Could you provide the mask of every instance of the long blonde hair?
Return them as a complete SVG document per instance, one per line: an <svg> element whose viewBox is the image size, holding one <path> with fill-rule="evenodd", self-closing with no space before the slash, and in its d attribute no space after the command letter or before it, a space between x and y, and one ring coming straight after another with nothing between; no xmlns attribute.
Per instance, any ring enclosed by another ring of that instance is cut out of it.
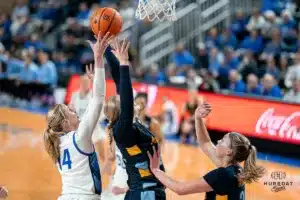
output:
<svg viewBox="0 0 300 200"><path fill-rule="evenodd" d="M120 111L120 103L117 96L111 96L107 101L104 107L104 115L108 118L109 122L108 127L107 126L108 131L109 143L112 144L113 140L113 127L118 120L119 119Z"/></svg>
<svg viewBox="0 0 300 200"><path fill-rule="evenodd" d="M60 142L59 140L60 134L63 134L62 123L65 118L64 112L63 112L62 108L62 104L57 104L49 111L47 116L46 119L47 123L47 127L44 133L44 140L45 148L47 152L50 156L52 158L53 162L57 162L58 159L60 155L60 150L59 148Z"/></svg>
<svg viewBox="0 0 300 200"><path fill-rule="evenodd" d="M250 141L244 136L238 133L233 132L228 134L231 141L231 148L233 152L232 163L241 162L245 161L244 164L243 170L239 173L238 177L240 184L256 182L264 175L266 171L264 167L260 166L257 166L256 159L257 155L257 151L255 147L256 146L251 145Z"/></svg>

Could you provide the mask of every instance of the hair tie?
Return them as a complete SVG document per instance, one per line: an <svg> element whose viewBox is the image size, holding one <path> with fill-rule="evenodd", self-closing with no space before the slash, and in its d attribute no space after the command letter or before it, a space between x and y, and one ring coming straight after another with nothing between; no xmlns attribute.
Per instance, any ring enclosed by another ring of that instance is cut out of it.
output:
<svg viewBox="0 0 300 200"><path fill-rule="evenodd" d="M248 150L250 151L252 149L252 145L250 143L249 146Z"/></svg>

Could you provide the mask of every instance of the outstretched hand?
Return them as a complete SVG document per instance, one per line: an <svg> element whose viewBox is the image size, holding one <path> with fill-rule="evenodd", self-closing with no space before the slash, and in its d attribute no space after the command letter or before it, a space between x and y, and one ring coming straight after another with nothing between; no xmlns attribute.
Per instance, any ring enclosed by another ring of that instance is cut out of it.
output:
<svg viewBox="0 0 300 200"><path fill-rule="evenodd" d="M95 61L95 66L98 67L99 67L99 61L100 63L103 58L103 55L105 51L109 44L109 41L115 36L110 35L109 31L102 39L101 36L101 32L99 32L96 43L92 43L92 42L88 40L87 42L88 42L93 52Z"/></svg>
<svg viewBox="0 0 300 200"><path fill-rule="evenodd" d="M116 56L120 63L120 65L129 65L129 56L128 51L130 46L130 42L126 39L120 41L118 38L116 38L113 43L113 48L112 53Z"/></svg>
<svg viewBox="0 0 300 200"><path fill-rule="evenodd" d="M93 64L88 64L90 65L86 65L86 74L91 81L93 82L94 78L94 75Z"/></svg>
<svg viewBox="0 0 300 200"><path fill-rule="evenodd" d="M150 162L150 168L153 173L154 173L154 171L159 169L160 157L160 152L159 148L157 152L156 149L153 145L153 155L152 157L149 151L147 152Z"/></svg>
<svg viewBox="0 0 300 200"><path fill-rule="evenodd" d="M200 104L197 108L195 112L195 118L198 119L204 118L208 116L212 109L210 104L204 101L205 102L200 103Z"/></svg>

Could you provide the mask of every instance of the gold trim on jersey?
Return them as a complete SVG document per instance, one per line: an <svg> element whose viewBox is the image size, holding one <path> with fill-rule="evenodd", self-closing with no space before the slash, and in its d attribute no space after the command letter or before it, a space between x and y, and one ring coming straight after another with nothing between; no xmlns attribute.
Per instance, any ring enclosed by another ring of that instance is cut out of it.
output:
<svg viewBox="0 0 300 200"><path fill-rule="evenodd" d="M126 148L127 151L130 156L134 156L139 154L142 153L140 149L137 145L134 145L134 146Z"/></svg>
<svg viewBox="0 0 300 200"><path fill-rule="evenodd" d="M216 200L228 200L228 195L220 196L221 195L216 195Z"/></svg>
<svg viewBox="0 0 300 200"><path fill-rule="evenodd" d="M138 169L141 177L151 176L152 175L150 171L151 170L145 169L147 170L143 169Z"/></svg>

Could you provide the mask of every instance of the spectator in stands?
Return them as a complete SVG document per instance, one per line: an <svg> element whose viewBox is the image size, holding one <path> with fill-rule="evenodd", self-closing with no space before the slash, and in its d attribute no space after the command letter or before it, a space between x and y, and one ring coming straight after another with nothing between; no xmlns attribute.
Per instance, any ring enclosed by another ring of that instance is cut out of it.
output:
<svg viewBox="0 0 300 200"><path fill-rule="evenodd" d="M250 31L256 30L260 30L266 25L266 21L264 17L261 14L258 8L254 8L253 11L253 12L248 24L247 25L247 30Z"/></svg>
<svg viewBox="0 0 300 200"><path fill-rule="evenodd" d="M281 90L277 84L276 80L274 78L271 74L265 74L263 78L262 83L261 95L274 98L282 98L282 94Z"/></svg>
<svg viewBox="0 0 300 200"><path fill-rule="evenodd" d="M200 70L200 75L202 78L202 82L199 87L198 90L200 91L211 92L218 93L220 91L220 87L218 83L214 77L212 75L207 69L204 68Z"/></svg>
<svg viewBox="0 0 300 200"><path fill-rule="evenodd" d="M218 41L218 32L216 28L214 27L210 29L207 36L206 36L205 40L205 44L206 48L211 49L209 48L217 47Z"/></svg>
<svg viewBox="0 0 300 200"><path fill-rule="evenodd" d="M185 80L187 87L187 89L190 90L198 90L198 88L203 81L201 77L197 75L196 71L195 70L191 68L190 70L189 68L186 78L186 82Z"/></svg>
<svg viewBox="0 0 300 200"><path fill-rule="evenodd" d="M231 92L236 93L241 93L245 92L245 90L246 86L237 70L233 69L231 71L230 69L229 76L229 85L227 89Z"/></svg>
<svg viewBox="0 0 300 200"><path fill-rule="evenodd" d="M283 20L283 21L280 27L281 34L283 34L283 35L289 31L289 30L297 28L296 27L296 23L292 16L290 11L288 10L284 10L283 12L282 10L281 16Z"/></svg>
<svg viewBox="0 0 300 200"><path fill-rule="evenodd" d="M300 79L300 52L297 52L295 55L294 61L294 65L290 66L287 71L287 73L285 79L285 85L287 88L291 88L292 87L292 83L294 79Z"/></svg>
<svg viewBox="0 0 300 200"><path fill-rule="evenodd" d="M262 49L263 45L263 41L261 36L259 35L257 30L256 29L252 29L250 32L250 36L247 36L243 41L240 46L240 48L250 50L255 53L259 53Z"/></svg>
<svg viewBox="0 0 300 200"><path fill-rule="evenodd" d="M264 60L269 56L275 56L279 54L280 54L281 50L281 37L279 28L275 28L273 29L272 30L271 37L271 41L268 42L265 47L261 56L260 55L260 59Z"/></svg>
<svg viewBox="0 0 300 200"><path fill-rule="evenodd" d="M49 57L48 53L41 51L38 54L39 65L38 76L38 82L41 84L43 84L48 87L53 88L57 85L57 78L58 80L57 74L57 70L55 65L54 64L50 59L49 61Z"/></svg>
<svg viewBox="0 0 300 200"><path fill-rule="evenodd" d="M286 76L289 65L289 63L288 56L284 54L283 53L280 57L279 64L279 72L280 70L279 79L279 84L280 88L285 88L284 81L284 80Z"/></svg>
<svg viewBox="0 0 300 200"><path fill-rule="evenodd" d="M261 31L263 36L267 39L271 38L272 34L272 30L279 27L281 23L281 22L280 18L277 17L274 11L270 10L268 10L264 12L264 16L266 20L266 24L265 25L262 29Z"/></svg>
<svg viewBox="0 0 300 200"><path fill-rule="evenodd" d="M245 93L253 95L260 95L260 91L261 91L260 87L258 83L258 77L254 74L249 74L247 77L247 84L245 89Z"/></svg>
<svg viewBox="0 0 300 200"><path fill-rule="evenodd" d="M153 64L150 66L149 73L146 74L144 81L149 84L163 85L165 82L165 78L162 72L159 71L159 66L157 64Z"/></svg>
<svg viewBox="0 0 300 200"><path fill-rule="evenodd" d="M287 101L294 103L300 103L300 79L294 79L293 81L293 85L291 89L284 95L284 100Z"/></svg>
<svg viewBox="0 0 300 200"><path fill-rule="evenodd" d="M219 70L221 65L224 61L224 56L222 52L218 52L220 51L215 47L210 49L210 53L208 58L209 60L209 64L208 69L209 71L213 76L215 78L219 76Z"/></svg>
<svg viewBox="0 0 300 200"><path fill-rule="evenodd" d="M182 44L177 44L176 49L175 47L175 51L171 56L171 62L174 63L175 63L176 67L181 67L186 68L186 66L193 66L195 61L193 56L189 51L185 50L184 45ZM186 70L185 68L184 71Z"/></svg>
<svg viewBox="0 0 300 200"><path fill-rule="evenodd" d="M280 74L279 70L276 65L274 57L270 56L267 60L267 64L262 70L261 76L260 76L261 78L264 74L268 73L266 74L270 74L277 80L279 80L279 76Z"/></svg>
<svg viewBox="0 0 300 200"><path fill-rule="evenodd" d="M243 39L247 33L246 30L247 21L243 11L241 10L240 10L236 12L235 17L233 20L231 26L230 24L230 28L235 35L239 41L243 40Z"/></svg>
<svg viewBox="0 0 300 200"><path fill-rule="evenodd" d="M244 81L246 81L249 74L253 74L257 75L258 73L258 68L256 59L254 57L253 52L249 50L250 51L246 51L244 56L241 62L239 67L238 68L242 76Z"/></svg>
<svg viewBox="0 0 300 200"><path fill-rule="evenodd" d="M233 49L229 48L226 48L224 52L225 58L224 62L221 65L219 69L219 74L218 78L221 88L224 89L228 87L228 79L229 71L233 69L237 70L240 64L240 63Z"/></svg>
<svg viewBox="0 0 300 200"><path fill-rule="evenodd" d="M46 45L40 40L40 37L38 33L34 33L30 35L30 40L26 41L24 45L24 48L28 48L32 47L36 50L45 50Z"/></svg>
<svg viewBox="0 0 300 200"><path fill-rule="evenodd" d="M219 49L224 49L226 47L230 47L234 49L236 49L237 45L237 41L236 37L229 28L228 28L224 30L222 34L218 36L217 43L217 45Z"/></svg>
<svg viewBox="0 0 300 200"><path fill-rule="evenodd" d="M90 11L86 2L81 2L79 6L79 11L76 17L76 19L80 25L88 27L89 25L89 21Z"/></svg>
<svg viewBox="0 0 300 200"><path fill-rule="evenodd" d="M209 67L209 58L208 53L207 51L204 43L200 43L196 46L198 47L198 51L195 57L195 69L200 70L198 69L207 68Z"/></svg>

